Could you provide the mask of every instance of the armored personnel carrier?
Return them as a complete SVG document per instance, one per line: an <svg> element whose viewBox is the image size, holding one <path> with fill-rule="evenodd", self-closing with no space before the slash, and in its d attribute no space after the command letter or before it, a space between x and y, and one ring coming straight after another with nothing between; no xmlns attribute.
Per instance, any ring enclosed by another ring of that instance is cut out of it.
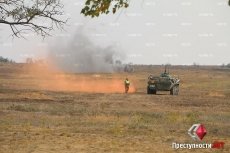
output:
<svg viewBox="0 0 230 153"><path fill-rule="evenodd" d="M161 74L159 75L161 76L155 76L151 75L148 77L147 94L156 94L158 90L159 91L170 91L170 94L173 95L178 95L179 93L179 84L180 80L177 78L173 77L168 73L167 73L165 68L165 72Z"/></svg>

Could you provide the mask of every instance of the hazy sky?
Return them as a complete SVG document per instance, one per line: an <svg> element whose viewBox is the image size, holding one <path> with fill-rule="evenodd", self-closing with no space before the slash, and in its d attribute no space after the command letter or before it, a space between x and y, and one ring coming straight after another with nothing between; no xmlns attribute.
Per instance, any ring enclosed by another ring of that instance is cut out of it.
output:
<svg viewBox="0 0 230 153"><path fill-rule="evenodd" d="M104 48L113 44L119 51L123 51L126 55L126 62L131 62L139 64L163 64L167 63L176 64L192 64L195 62L199 64L225 64L230 63L230 8L227 3L227 0L130 0L130 8L121 10L114 15L102 15L101 17L92 19L89 17L85 17L79 13L83 5L84 0L63 0L65 4L66 17L69 17L68 25L65 27L66 31L62 31L56 30L52 32L53 37L44 38L31 34L25 35L27 40L16 38L12 39L9 27L1 24L0 27L0 56L8 57L18 62L22 62L28 57L46 56L50 48L50 44L59 46L59 42L71 40L79 29L96 45Z"/></svg>

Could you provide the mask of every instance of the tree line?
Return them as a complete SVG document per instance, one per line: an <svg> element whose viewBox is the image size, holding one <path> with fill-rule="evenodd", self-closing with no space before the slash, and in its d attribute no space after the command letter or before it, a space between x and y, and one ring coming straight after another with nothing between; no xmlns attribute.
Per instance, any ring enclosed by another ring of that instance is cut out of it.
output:
<svg viewBox="0 0 230 153"><path fill-rule="evenodd" d="M1 56L0 57L0 63L14 63L16 62L10 59L6 58L5 58Z"/></svg>

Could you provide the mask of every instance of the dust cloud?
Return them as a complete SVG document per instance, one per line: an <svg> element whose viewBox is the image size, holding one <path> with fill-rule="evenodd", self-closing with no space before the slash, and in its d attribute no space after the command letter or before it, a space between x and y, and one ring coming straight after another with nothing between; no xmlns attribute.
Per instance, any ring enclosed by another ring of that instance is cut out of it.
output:
<svg viewBox="0 0 230 153"><path fill-rule="evenodd" d="M74 91L78 92L97 93L124 93L124 83L123 79L122 79L117 76L106 74L90 74L88 73L82 74L65 73L56 70L58 69L53 65L48 65L30 64L26 64L24 68L24 72L25 72L30 76L31 80L27 81L30 82L35 86L32 87L34 87L41 90L60 91ZM131 83L129 93L131 93L135 92L135 88L133 83L132 85Z"/></svg>
<svg viewBox="0 0 230 153"><path fill-rule="evenodd" d="M33 84L38 88L43 90L62 91L75 91L79 92L100 93L124 93L124 81L125 77L121 79L114 72L114 66L117 60L121 61L121 60L125 58L125 54L121 52L117 51L116 47L110 46L103 48L94 44L90 41L88 37L81 32L77 32L74 37L69 40L62 40L55 43L51 48L46 62L36 63L29 63L25 65L25 70L28 74L32 76L33 80ZM129 92L135 92L135 88L133 84L131 84Z"/></svg>

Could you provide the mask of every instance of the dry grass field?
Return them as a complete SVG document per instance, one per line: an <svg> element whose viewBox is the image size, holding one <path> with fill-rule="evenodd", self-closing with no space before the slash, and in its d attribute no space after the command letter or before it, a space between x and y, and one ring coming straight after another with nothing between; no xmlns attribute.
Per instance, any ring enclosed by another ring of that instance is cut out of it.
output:
<svg viewBox="0 0 230 153"><path fill-rule="evenodd" d="M181 80L179 96L172 96L167 92L160 92L156 95L146 95L146 88L147 78L149 74L153 74L158 75L165 68L158 66L136 66L134 73L95 74L52 74L56 77L63 77L72 82L59 85L59 81L49 75L40 77L40 74L46 72L33 73L26 71L25 65L21 64L7 65L3 63L0 67L0 153L147 153L196 152L230 152L230 70L217 67L172 66L170 70L172 74L178 75ZM207 130L207 134L200 143L211 143L216 140L225 142L224 149L192 149L194 150L182 149L176 150L172 148L172 142L185 143L195 143L187 133L188 129L195 123L203 123ZM123 90L120 85L109 87L108 92L103 86L112 80L116 80L115 84L123 83L124 77L129 77L134 88L131 94L125 94L118 90ZM71 86L75 80L79 82L83 78L93 79L94 81L87 82L82 86L90 86L83 90L74 89L75 86ZM105 93L96 91L91 88L102 89ZM116 90L110 90L115 87Z"/></svg>

